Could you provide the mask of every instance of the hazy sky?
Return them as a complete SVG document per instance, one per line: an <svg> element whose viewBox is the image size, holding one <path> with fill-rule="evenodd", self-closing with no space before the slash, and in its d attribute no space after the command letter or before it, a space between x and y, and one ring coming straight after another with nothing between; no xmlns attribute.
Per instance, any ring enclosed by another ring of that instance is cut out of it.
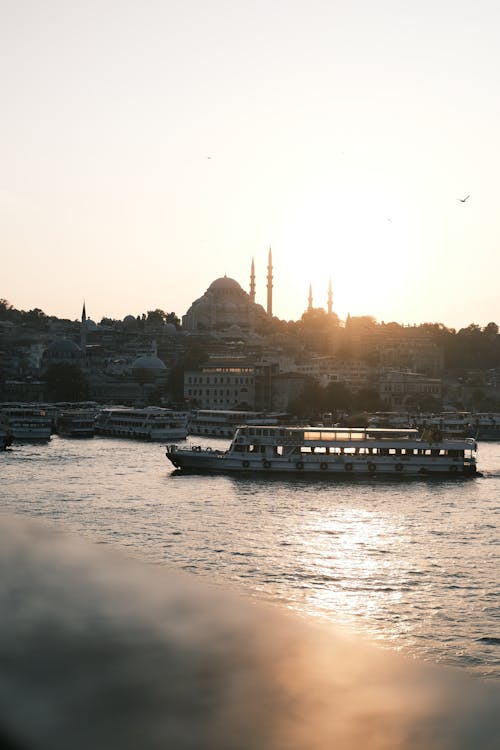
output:
<svg viewBox="0 0 500 750"><path fill-rule="evenodd" d="M267 253L272 246L274 266L273 312L282 319L298 319L306 307L310 282L315 306L326 306L328 278L332 278L334 309L340 316L371 314L379 321L404 323L439 322L454 328L500 320L497 290L500 273L500 193L500 3L496 0L252 0L0 0L0 295L20 309L42 308L46 313L77 319L84 297L90 317L135 315L157 307L183 315L215 278L228 274L248 291L251 259L256 258L257 300L265 306Z"/></svg>

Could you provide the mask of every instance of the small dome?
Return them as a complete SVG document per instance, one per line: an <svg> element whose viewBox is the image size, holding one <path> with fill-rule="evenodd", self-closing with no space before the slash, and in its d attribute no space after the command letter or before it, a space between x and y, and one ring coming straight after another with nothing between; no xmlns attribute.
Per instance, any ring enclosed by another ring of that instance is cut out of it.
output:
<svg viewBox="0 0 500 750"><path fill-rule="evenodd" d="M164 332L168 334L172 334L177 333L177 330L174 324L170 323L166 323L163 328Z"/></svg>
<svg viewBox="0 0 500 750"><path fill-rule="evenodd" d="M60 339L51 343L47 348L45 353L49 356L53 357L69 355L77 355L81 354L81 350L79 346L72 341L65 339Z"/></svg>
<svg viewBox="0 0 500 750"><path fill-rule="evenodd" d="M123 320L124 323L136 322L136 318L133 315L129 314L125 316Z"/></svg>
<svg viewBox="0 0 500 750"><path fill-rule="evenodd" d="M132 367L133 370L137 369L150 370L165 370L166 367L162 360L157 357L144 355L138 358L133 362Z"/></svg>

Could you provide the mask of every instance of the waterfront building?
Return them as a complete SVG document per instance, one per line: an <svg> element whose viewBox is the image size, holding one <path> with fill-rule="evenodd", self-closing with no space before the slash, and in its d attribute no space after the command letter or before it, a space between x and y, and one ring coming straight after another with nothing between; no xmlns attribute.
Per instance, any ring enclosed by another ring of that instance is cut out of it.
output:
<svg viewBox="0 0 500 750"><path fill-rule="evenodd" d="M223 410L238 409L255 409L255 385L256 378L255 367L251 364L244 361L227 361L208 363L195 370L187 370L184 375L184 398L187 403L200 409L219 409Z"/></svg>
<svg viewBox="0 0 500 750"><path fill-rule="evenodd" d="M432 399L440 403L442 396L442 384L440 379L432 378L422 374L409 371L387 371L379 376L379 395L389 410L397 410L414 407L423 401Z"/></svg>

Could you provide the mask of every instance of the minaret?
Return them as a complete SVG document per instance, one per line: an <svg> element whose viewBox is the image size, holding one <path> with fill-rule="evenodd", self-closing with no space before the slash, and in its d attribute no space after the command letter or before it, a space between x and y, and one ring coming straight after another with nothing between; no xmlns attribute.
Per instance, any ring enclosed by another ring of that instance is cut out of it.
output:
<svg viewBox="0 0 500 750"><path fill-rule="evenodd" d="M267 314L269 318L272 318L272 291L273 287L272 262L272 255L271 248L269 248L268 263L267 286Z"/></svg>
<svg viewBox="0 0 500 750"><path fill-rule="evenodd" d="M85 301L84 301L82 310L81 323L80 336L80 340L81 354L83 362L85 362L86 356L86 336L87 332L86 321L87 321L86 312Z"/></svg>
<svg viewBox="0 0 500 750"><path fill-rule="evenodd" d="M250 292L249 294L251 302L255 303L255 277L254 258L252 257L251 269L250 280Z"/></svg>
<svg viewBox="0 0 500 750"><path fill-rule="evenodd" d="M331 278L329 279L328 294L328 298L327 309L328 315L332 315L332 285Z"/></svg>
<svg viewBox="0 0 500 750"><path fill-rule="evenodd" d="M308 311L311 311L313 308L313 301L312 290L312 286L310 283L309 288L308 307Z"/></svg>

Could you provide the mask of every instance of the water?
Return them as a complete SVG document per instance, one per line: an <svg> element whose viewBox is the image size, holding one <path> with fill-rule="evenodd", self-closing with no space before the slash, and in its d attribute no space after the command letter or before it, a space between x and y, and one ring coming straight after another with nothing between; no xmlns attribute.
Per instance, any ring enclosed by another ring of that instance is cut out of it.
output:
<svg viewBox="0 0 500 750"><path fill-rule="evenodd" d="M485 476L467 481L413 481L409 484L369 477L366 481L332 484L323 480L234 478L222 476L182 476L174 474L162 445L104 438L80 441L55 437L47 444L19 444L0 456L0 499L2 509L20 515L40 517L92 541L123 548L134 558L193 573L256 598L276 602L304 617L339 624L392 648L433 663L449 664L487 677L500 677L500 594L499 577L500 476L500 443L480 443L479 466ZM202 444L225 448L225 441L197 439Z"/></svg>

